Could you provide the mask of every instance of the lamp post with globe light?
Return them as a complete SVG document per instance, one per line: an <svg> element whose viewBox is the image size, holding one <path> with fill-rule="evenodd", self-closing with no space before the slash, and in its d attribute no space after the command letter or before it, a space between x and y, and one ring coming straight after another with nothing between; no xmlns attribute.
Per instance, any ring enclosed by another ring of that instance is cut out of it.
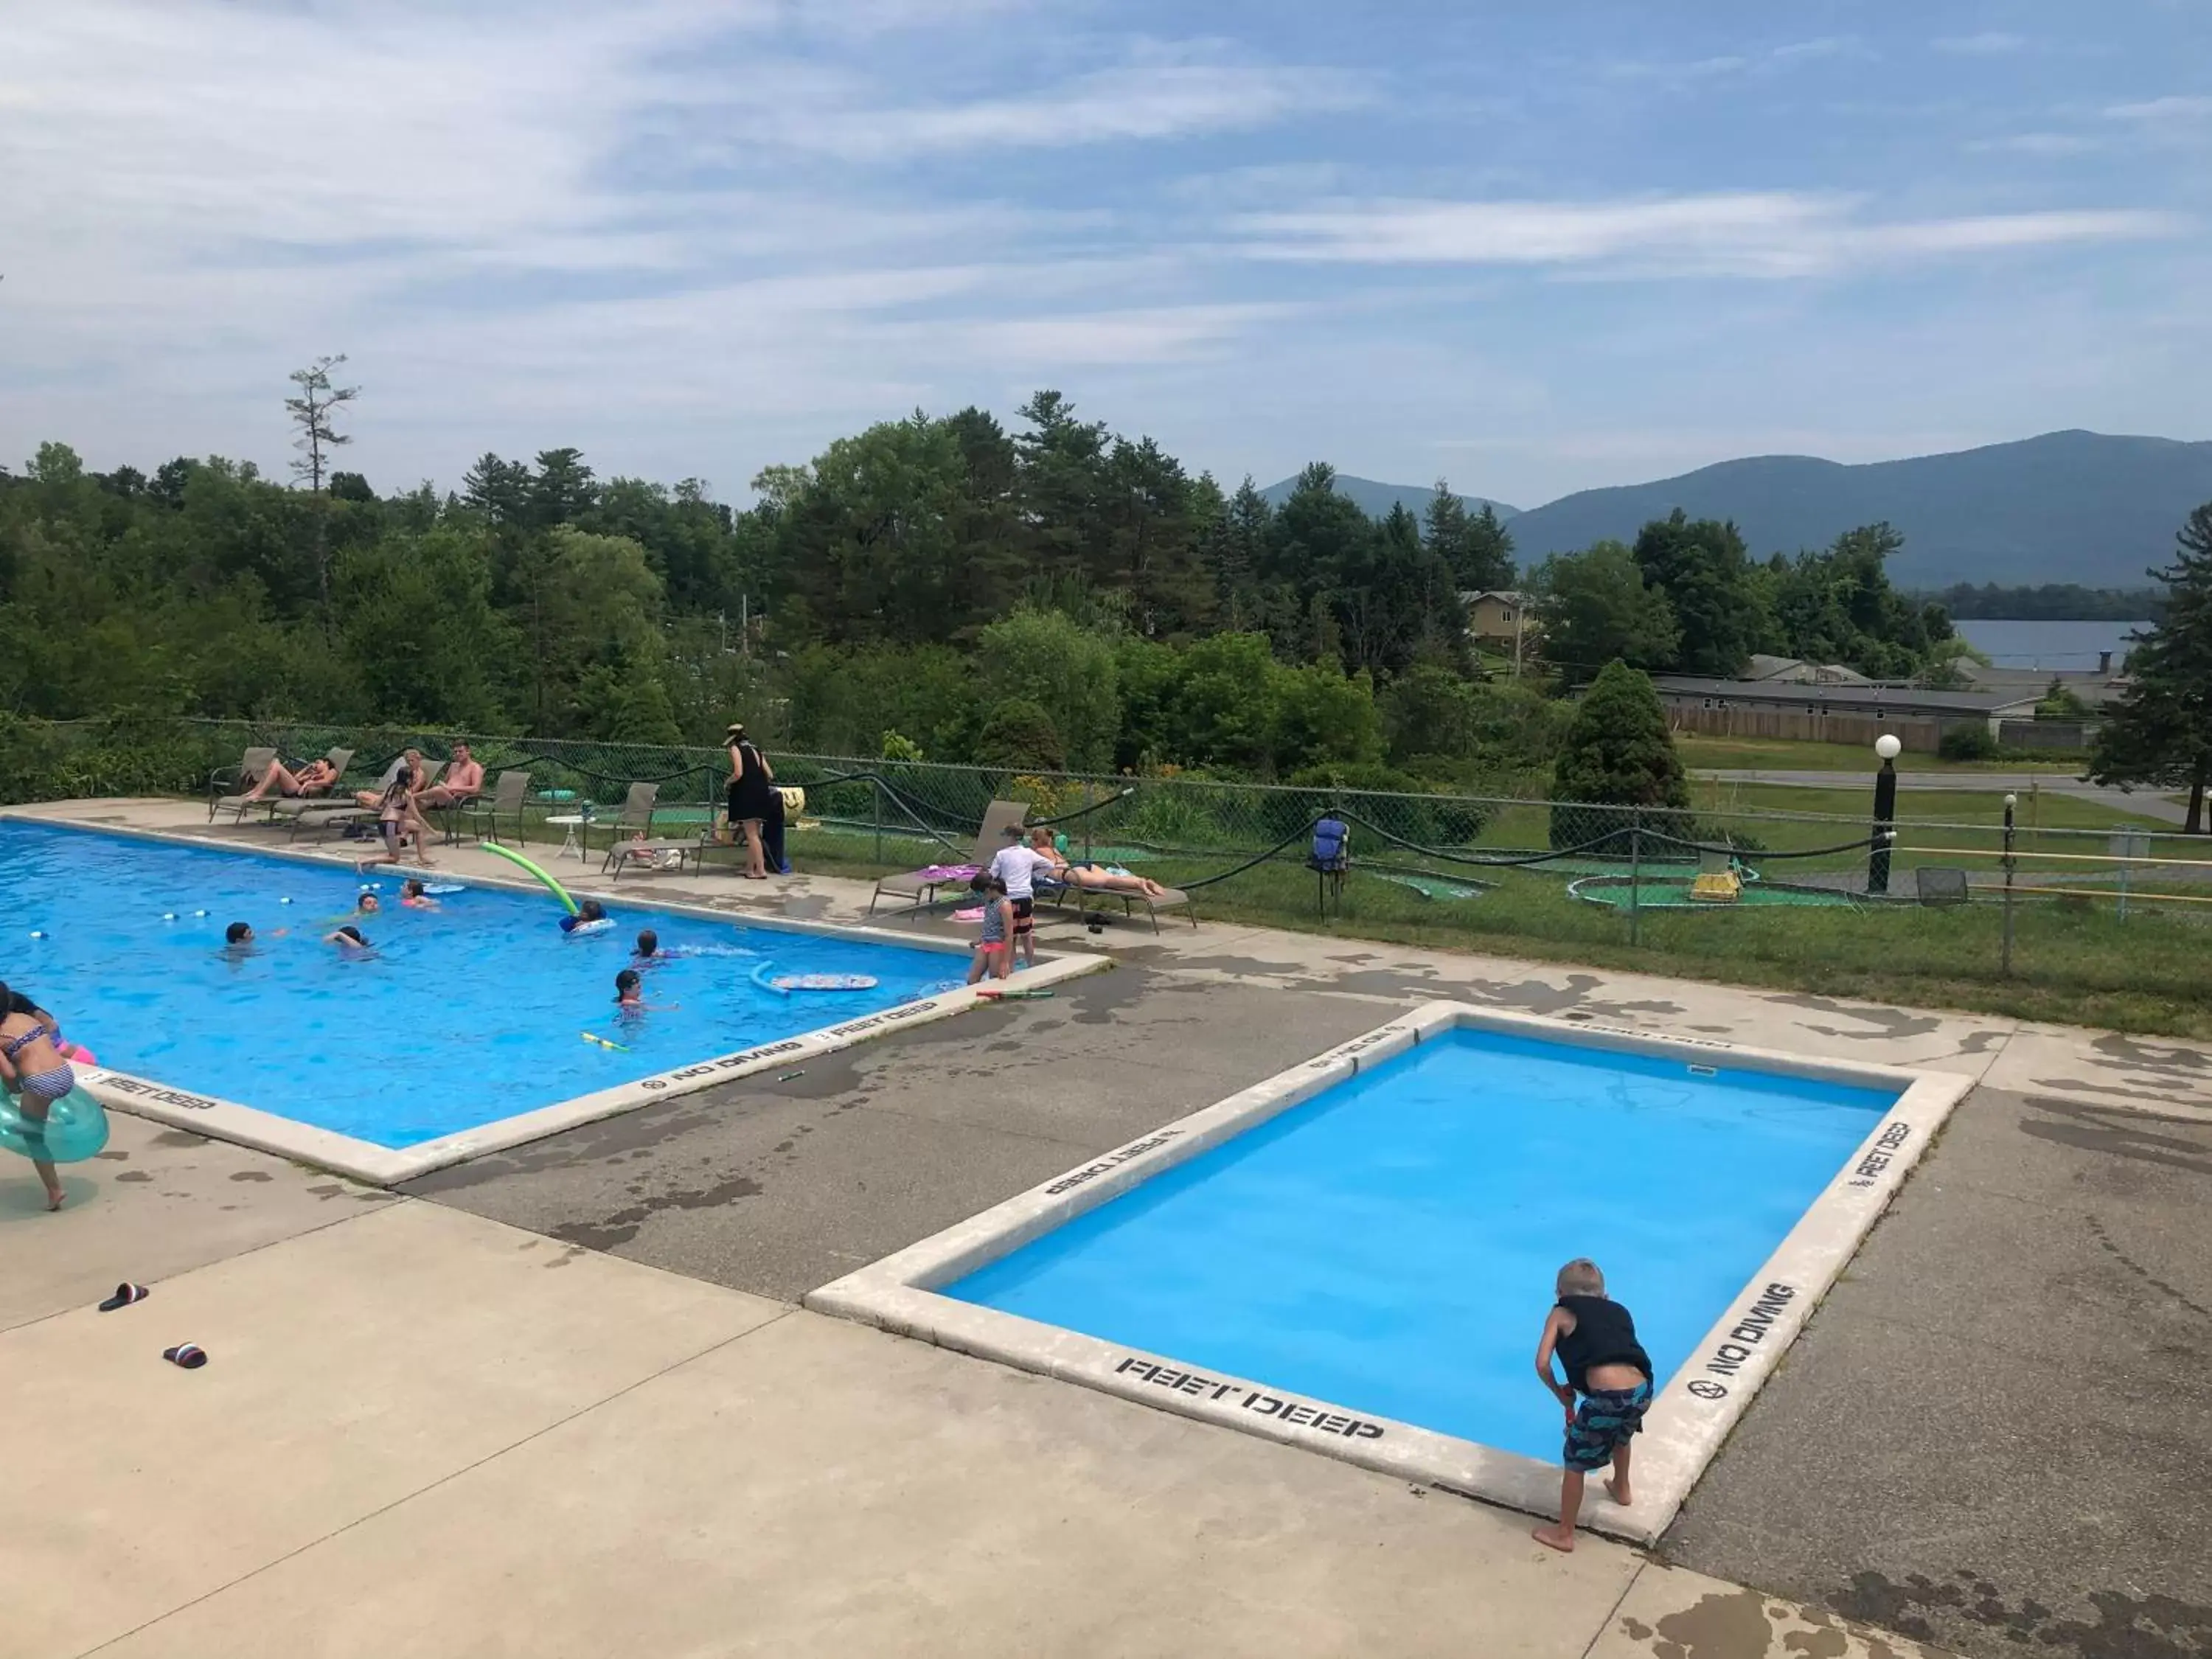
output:
<svg viewBox="0 0 2212 1659"><path fill-rule="evenodd" d="M1868 872L1867 891L1870 894L1887 894L1888 890L1898 781L1894 762L1903 744L1893 734L1883 733L1875 740L1875 750L1882 763L1875 778L1873 829Z"/></svg>

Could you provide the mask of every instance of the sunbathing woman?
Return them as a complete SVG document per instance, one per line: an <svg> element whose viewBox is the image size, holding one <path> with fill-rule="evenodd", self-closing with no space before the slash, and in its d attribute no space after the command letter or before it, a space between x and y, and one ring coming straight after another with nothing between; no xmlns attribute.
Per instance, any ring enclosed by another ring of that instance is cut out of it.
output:
<svg viewBox="0 0 2212 1659"><path fill-rule="evenodd" d="M319 758L307 763L295 773L284 766L281 761L273 761L242 799L246 802L260 801L273 787L279 795L289 798L326 793L337 782L337 774L326 758Z"/></svg>
<svg viewBox="0 0 2212 1659"><path fill-rule="evenodd" d="M1170 890L1156 881L1130 872L1112 871L1097 863L1071 863L1053 846L1049 830L1040 828L1031 835L1033 850L1052 860L1057 878L1086 890L1127 894L1158 900L1168 896Z"/></svg>

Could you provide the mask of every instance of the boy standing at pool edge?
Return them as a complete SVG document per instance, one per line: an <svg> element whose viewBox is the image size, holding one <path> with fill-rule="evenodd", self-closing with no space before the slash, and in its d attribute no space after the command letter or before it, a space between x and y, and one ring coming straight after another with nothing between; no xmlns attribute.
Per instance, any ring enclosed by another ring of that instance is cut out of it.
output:
<svg viewBox="0 0 2212 1659"><path fill-rule="evenodd" d="M1546 1320L1534 1362L1539 1376L1565 1411L1565 1425L1560 1513L1558 1522L1533 1530L1536 1540L1560 1552L1571 1552L1586 1474L1612 1464L1613 1474L1603 1483L1609 1497L1626 1508L1632 1500L1630 1482L1631 1437L1638 1432L1653 1394L1651 1360L1637 1339L1632 1316L1625 1307L1607 1297L1602 1273L1593 1261L1580 1257L1562 1267L1554 1283L1558 1300ZM1555 1352L1568 1377L1563 1385L1552 1370Z"/></svg>

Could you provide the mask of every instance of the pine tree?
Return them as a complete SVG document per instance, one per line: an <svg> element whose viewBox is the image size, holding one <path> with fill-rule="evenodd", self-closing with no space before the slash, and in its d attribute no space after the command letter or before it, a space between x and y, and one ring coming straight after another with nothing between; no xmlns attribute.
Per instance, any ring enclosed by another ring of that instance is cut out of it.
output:
<svg viewBox="0 0 2212 1659"><path fill-rule="evenodd" d="M2108 713L2092 753L2087 775L2099 785L2187 788L2189 795L2184 834L2206 833L2205 797L2212 779L2212 502L2196 507L2177 536L2178 551L2173 565L2148 573L2167 589L2162 619L2148 631L2135 634L2126 670L2132 684L2125 698Z"/></svg>
<svg viewBox="0 0 2212 1659"><path fill-rule="evenodd" d="M1649 676L1616 659L1601 672L1582 698L1555 766L1552 787L1551 842L1554 847L1581 845L1626 826L1627 815L1578 810L1591 804L1679 811L1688 807L1688 786L1656 690Z"/></svg>

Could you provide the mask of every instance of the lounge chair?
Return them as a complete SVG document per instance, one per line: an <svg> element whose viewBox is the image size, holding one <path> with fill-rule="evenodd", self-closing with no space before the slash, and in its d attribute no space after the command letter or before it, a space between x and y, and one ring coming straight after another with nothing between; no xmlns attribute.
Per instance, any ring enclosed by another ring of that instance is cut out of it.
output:
<svg viewBox="0 0 2212 1659"><path fill-rule="evenodd" d="M268 807L267 821L273 823L280 820L295 817L303 811L325 807L342 799L338 793L356 751L349 748L332 747L323 757L334 771L331 782L319 788L307 790L297 795L265 797L260 804Z"/></svg>
<svg viewBox="0 0 2212 1659"><path fill-rule="evenodd" d="M986 810L969 866L933 865L920 870L879 878L871 901L869 914L873 914L878 902L885 896L908 899L915 908L934 904L939 889L956 884L964 888L973 870L987 867L1000 849L1007 844L1005 831L1009 827L1019 828L1030 811L1026 803L994 800Z"/></svg>
<svg viewBox="0 0 2212 1659"><path fill-rule="evenodd" d="M1135 905L1144 904L1155 933L1159 933L1158 913L1164 909L1188 908L1194 927L1199 924L1191 895L1180 890L1168 889L1157 899L1139 892L1086 888L1073 879L1062 880L1038 875L1033 885L1036 896L1062 907L1070 896L1075 900L1079 919L1088 925L1103 918L1115 902L1120 902L1123 916L1133 915Z"/></svg>
<svg viewBox="0 0 2212 1659"><path fill-rule="evenodd" d="M594 819L578 827L583 848L587 855L591 831L605 826L611 831L614 842L608 850L608 868L611 868L614 853L631 834L640 832L650 838L653 814L657 805L658 783L633 782L629 787L623 806L615 819L604 821Z"/></svg>
<svg viewBox="0 0 2212 1659"><path fill-rule="evenodd" d="M526 808L532 775L526 770L505 770L497 775L489 795L480 794L454 809L455 813L467 817L471 830L480 840L498 841L501 819L512 820L517 842L526 845Z"/></svg>
<svg viewBox="0 0 2212 1659"><path fill-rule="evenodd" d="M276 760L277 751L274 747L251 747L244 750L240 763L233 774L218 770L210 775L208 819L212 823L220 810L232 810L241 817L246 804L245 794Z"/></svg>

